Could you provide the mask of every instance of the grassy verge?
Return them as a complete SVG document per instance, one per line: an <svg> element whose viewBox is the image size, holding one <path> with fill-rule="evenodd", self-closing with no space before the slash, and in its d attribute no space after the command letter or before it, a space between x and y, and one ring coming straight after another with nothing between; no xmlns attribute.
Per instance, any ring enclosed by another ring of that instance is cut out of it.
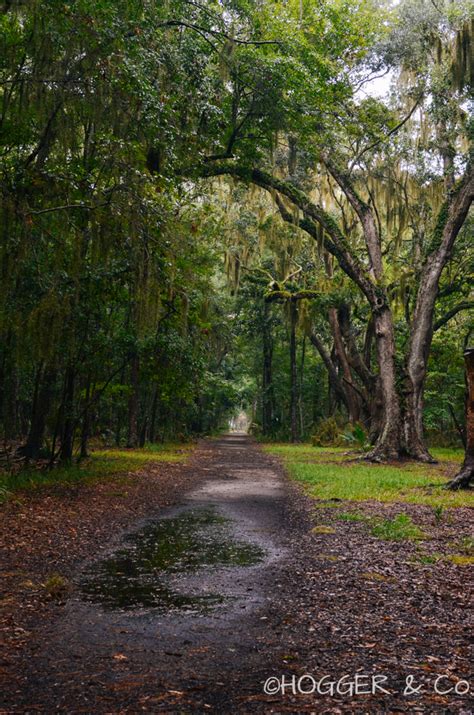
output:
<svg viewBox="0 0 474 715"><path fill-rule="evenodd" d="M291 476L296 480L304 484L309 494L320 501L334 499L360 502L374 500L385 502L393 502L423 504L435 507L454 507L467 506L474 507L474 492L450 492L443 489L450 475L454 474L457 464L461 463L463 456L462 450L448 449L434 449L433 454L439 461L439 465L424 465L413 463L379 465L353 460L356 455L348 453L346 448L318 448L306 444L298 445L269 444L264 446L264 450L281 458Z"/></svg>
<svg viewBox="0 0 474 715"><path fill-rule="evenodd" d="M74 463L68 466L60 466L51 470L26 469L14 474L5 473L0 475L0 502L15 492L28 491L59 485L74 485L80 483L88 483L110 478L124 480L128 478L129 473L137 471L147 464L161 462L182 462L186 460L193 446L189 445L167 443L161 444L148 445L141 449L99 449L94 451L88 459L84 460L79 464Z"/></svg>

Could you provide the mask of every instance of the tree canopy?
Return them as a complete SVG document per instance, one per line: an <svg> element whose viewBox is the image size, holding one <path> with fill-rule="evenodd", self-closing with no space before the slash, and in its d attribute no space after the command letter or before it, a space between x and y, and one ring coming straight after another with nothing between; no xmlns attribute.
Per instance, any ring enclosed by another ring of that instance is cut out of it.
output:
<svg viewBox="0 0 474 715"><path fill-rule="evenodd" d="M1 184L0 405L4 441L29 459L69 460L87 454L90 437L134 445L160 439L213 432L241 409L250 414L254 429L269 437L305 439L332 419L337 433L358 434L372 459L431 459L427 441L448 433L454 441L464 434L464 384L462 355L473 330L472 166L473 6L469 0L403 0L395 6L383 0L197 1L11 1L3 3L1 18L0 87Z"/></svg>

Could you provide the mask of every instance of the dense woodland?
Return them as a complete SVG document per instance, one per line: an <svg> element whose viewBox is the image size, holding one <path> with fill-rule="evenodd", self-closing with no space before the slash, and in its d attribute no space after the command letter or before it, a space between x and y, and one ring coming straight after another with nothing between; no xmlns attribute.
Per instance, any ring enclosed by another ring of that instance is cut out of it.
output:
<svg viewBox="0 0 474 715"><path fill-rule="evenodd" d="M365 448L369 458L430 460L429 443L459 444L466 438L464 352L473 338L473 218L469 211L474 193L472 153L473 5L469 0L403 0L394 6L382 0L70 0L2 2L0 62L0 266L0 423L5 459L64 461L87 456L91 441L130 446L215 432L243 409L250 416L253 431L266 438L296 441L313 437L316 444L340 440Z"/></svg>

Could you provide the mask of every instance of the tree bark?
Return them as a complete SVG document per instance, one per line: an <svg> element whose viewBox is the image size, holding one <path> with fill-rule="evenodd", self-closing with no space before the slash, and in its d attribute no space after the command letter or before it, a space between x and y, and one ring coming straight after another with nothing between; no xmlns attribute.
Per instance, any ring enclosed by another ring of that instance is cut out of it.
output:
<svg viewBox="0 0 474 715"><path fill-rule="evenodd" d="M149 433L149 439L151 443L155 443L156 422L158 403L158 385L156 385L153 396L151 411Z"/></svg>
<svg viewBox="0 0 474 715"><path fill-rule="evenodd" d="M305 366L306 348L306 334L303 335L301 354L300 373L298 393L298 400L300 423L300 435L304 435L305 431L303 397L304 373Z"/></svg>
<svg viewBox="0 0 474 715"><path fill-rule="evenodd" d="M313 331L310 335L310 340L320 355L328 373L329 384L342 402L347 408L347 397L346 392L340 379L333 361L327 349L318 334Z"/></svg>
<svg viewBox="0 0 474 715"><path fill-rule="evenodd" d="M452 481L448 484L448 488L452 490L456 490L470 487L471 482L474 478L474 348L469 348L464 352L467 383L466 416L466 446L464 462L460 471Z"/></svg>
<svg viewBox="0 0 474 715"><path fill-rule="evenodd" d="M382 398L382 422L380 432L374 447L367 455L367 459L380 462L400 458L401 432L401 414L399 398L396 387L395 357L395 344L392 313L387 305L383 310L374 313L374 320L375 338L379 371L379 381Z"/></svg>
<svg viewBox="0 0 474 715"><path fill-rule="evenodd" d="M337 316L341 332L346 347L348 362L359 378L366 391L371 392L374 387L375 377L371 372L369 367L370 363L370 355L367 365L358 349L352 330L352 325L350 308L347 304L343 304L339 307ZM371 320L367 328L367 334L369 333Z"/></svg>
<svg viewBox="0 0 474 715"><path fill-rule="evenodd" d="M141 428L139 431L139 448L143 448L145 444L147 439L148 425L148 415L145 414Z"/></svg>
<svg viewBox="0 0 474 715"><path fill-rule="evenodd" d="M346 402L348 410L349 423L355 424L359 419L360 414L359 407L359 399L352 384L352 375L347 356L341 332L336 308L329 308L329 321L332 332L336 354L341 368L344 381L347 386L345 390L346 394Z"/></svg>

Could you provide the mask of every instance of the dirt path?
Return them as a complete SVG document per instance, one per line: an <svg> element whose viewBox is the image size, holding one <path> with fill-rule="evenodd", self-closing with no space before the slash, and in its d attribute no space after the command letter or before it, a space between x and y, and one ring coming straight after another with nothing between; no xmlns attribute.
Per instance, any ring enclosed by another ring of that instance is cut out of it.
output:
<svg viewBox="0 0 474 715"><path fill-rule="evenodd" d="M276 640L266 612L278 597L279 571L285 558L286 502L282 477L255 445L245 437L230 436L214 442L204 468L208 477L201 485L185 494L179 506L159 512L160 523L182 531L186 547L177 539L178 554L166 553L168 569L141 578L131 572L123 573L135 557L147 563L149 552L142 559L140 535L147 541L155 536L146 533L154 524L149 519L131 524L128 535L112 536L99 562L89 561L74 577L75 587L62 611L37 631L29 649L28 665L13 694L9 712L36 712L99 713L176 711L183 712L239 710L238 701L261 694ZM191 550L196 563L190 565L186 549ZM123 553L118 566L113 560L116 553Z"/></svg>
<svg viewBox="0 0 474 715"><path fill-rule="evenodd" d="M416 543L382 541L371 536L363 522L338 520L336 510L327 504L314 504L287 480L280 465L245 436L231 436L203 443L188 465L166 465L138 476L125 502L110 496L111 486L98 486L47 502L41 501L6 512L3 546L8 546L6 601L10 629L18 639L4 651L4 713L126 714L131 713L374 713L449 713L467 715L474 712L471 639L472 633L472 572L450 564L420 562ZM15 573L34 581L54 561L74 584L63 603L43 603L35 590L15 592ZM446 517L446 533L468 528L472 510L465 509ZM269 677L286 678L286 692L264 693L263 685ZM293 688L305 672L311 677L301 682L302 691L324 678L320 692L304 695ZM428 508L410 506L414 516L428 523L434 519ZM403 506L373 504L356 507L398 512ZM382 688L368 694L374 675L384 678ZM470 683L471 694L453 690L460 679ZM349 693L358 681L359 693ZM404 692L408 681L415 690ZM439 693L433 687L440 676Z"/></svg>

